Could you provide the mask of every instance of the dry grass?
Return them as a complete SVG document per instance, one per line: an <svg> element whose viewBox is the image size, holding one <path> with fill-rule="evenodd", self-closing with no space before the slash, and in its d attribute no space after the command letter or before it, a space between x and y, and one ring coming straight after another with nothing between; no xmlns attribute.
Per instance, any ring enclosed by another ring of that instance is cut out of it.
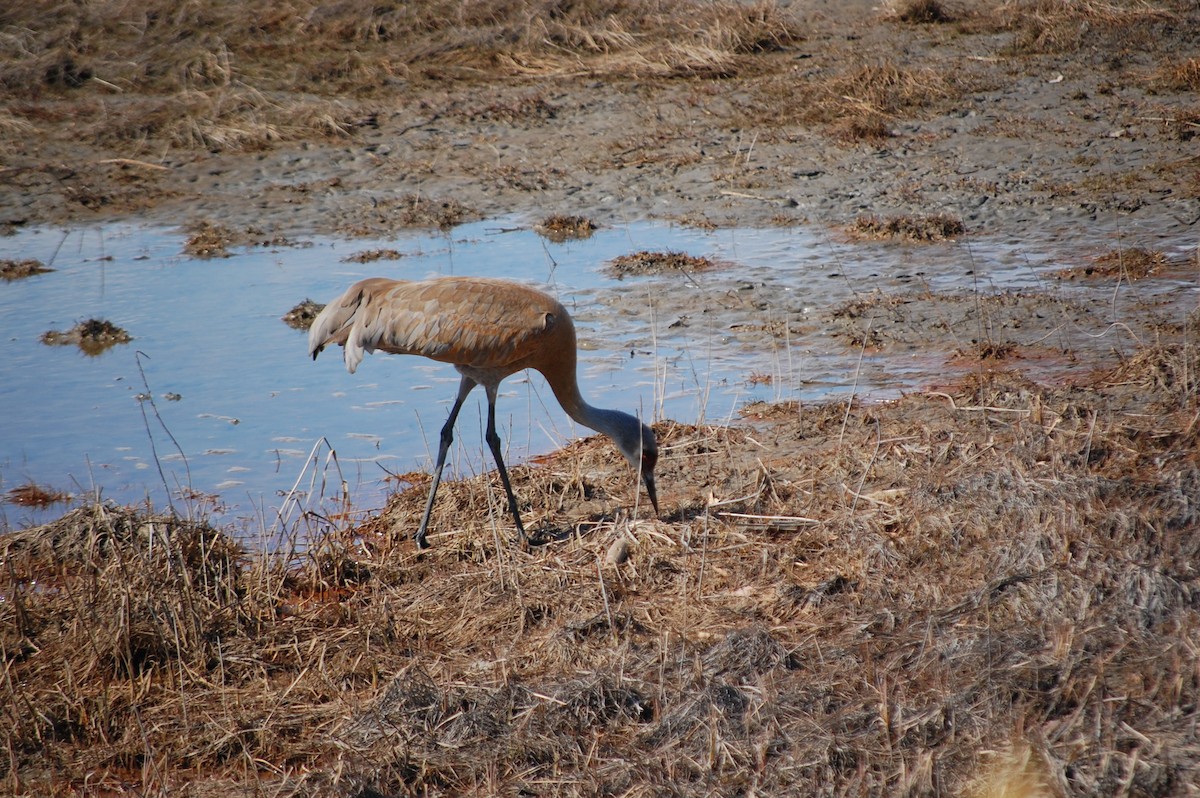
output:
<svg viewBox="0 0 1200 798"><path fill-rule="evenodd" d="M13 101L0 115L0 129L20 138L35 134L39 121L61 114L61 100L89 106L73 134L90 144L117 147L134 154L161 154L164 146L187 150L256 151L299 140L349 137L361 126L374 124L374 102L412 83L458 81L469 82L589 75L615 79L729 76L738 72L750 56L777 49L801 38L797 21L770 1L701 3L694 0L589 0L565 5L547 0L520 3L486 0L459 6L425 0L401 5L352 0L334 4L305 0L255 0L234 4L200 0L183 6L163 0L103 0L83 4L36 0L0 11L0 86ZM535 93L514 104L499 103L453 112L482 122L547 121L558 109Z"/></svg>
<svg viewBox="0 0 1200 798"><path fill-rule="evenodd" d="M229 247L234 245L237 240L237 234L228 228L205 220L187 225L186 230L188 237L184 245L184 251L193 257L201 258L230 257Z"/></svg>
<svg viewBox="0 0 1200 798"><path fill-rule="evenodd" d="M369 523L343 533L311 518L317 545L297 556L243 553L220 531L180 519L98 504L0 540L0 646L4 659L3 780L12 794L285 795L631 794L894 795L1186 794L1200 759L1192 709L1200 699L1198 582L1200 466L1198 322L1192 318L1179 341L1148 348L1087 388L1045 388L1003 371L971 381L950 394L912 395L889 405L784 405L751 430L658 424L665 518L632 522L611 510L634 496L628 470L605 440L581 440L539 464L512 470L533 530L551 542L524 553L516 547L493 474L446 485L433 519L434 549L418 554L407 540L420 514L426 485L419 479Z"/></svg>
<svg viewBox="0 0 1200 798"><path fill-rule="evenodd" d="M710 270L716 267L717 263L706 257L689 255L685 253L671 251L661 252L640 251L619 256L611 260L605 267L606 272L620 279L629 276L639 276L672 272L680 272L685 274Z"/></svg>
<svg viewBox="0 0 1200 798"><path fill-rule="evenodd" d="M887 18L911 24L924 24L945 23L954 21L958 15L938 0L901 0L891 4L886 13Z"/></svg>
<svg viewBox="0 0 1200 798"><path fill-rule="evenodd" d="M1101 58L1116 57L1125 50L1153 47L1178 20L1176 10L1184 10L1188 4L1181 2L1148 2L1140 0L1014 0L1003 4L987 16L990 21L1014 33L1011 50L1017 53L1045 53L1070 52L1086 48L1095 51Z"/></svg>
<svg viewBox="0 0 1200 798"><path fill-rule="evenodd" d="M508 3L490 0L457 6L434 2L382 4L357 0L325 5L312 0L254 1L237 4L198 2L181 7L163 0L105 1L83 5L37 0L11 7L0 16L0 86L31 98L52 91L73 91L97 82L114 90L176 94L246 87L267 93L303 83L321 94L370 94L397 78L572 73L580 71L619 75L722 73L736 68L738 55L777 48L799 37L794 22L772 3L701 3L684 0L591 0L567 5L551 2Z"/></svg>
<svg viewBox="0 0 1200 798"><path fill-rule="evenodd" d="M909 241L920 242L931 242L953 240L962 235L966 229L960 218L945 214L932 214L923 216L903 215L888 217L868 215L858 217L847 229L855 237L874 239L898 238Z"/></svg>
<svg viewBox="0 0 1200 798"><path fill-rule="evenodd" d="M34 483L30 482L8 490L4 501L18 506L44 508L60 503L64 503L71 500L70 494L57 490L40 486Z"/></svg>
<svg viewBox="0 0 1200 798"><path fill-rule="evenodd" d="M315 302L307 298L300 302L281 317L285 324L294 329L307 330L323 308L323 304Z"/></svg>
<svg viewBox="0 0 1200 798"><path fill-rule="evenodd" d="M536 232L551 241L560 243L569 240L589 239L597 228L594 222L584 216L555 214L544 219L533 227Z"/></svg>
<svg viewBox="0 0 1200 798"><path fill-rule="evenodd" d="M54 269L48 267L40 261L35 259L14 260L10 259L0 259L0 279L11 281L54 271Z"/></svg>
<svg viewBox="0 0 1200 798"><path fill-rule="evenodd" d="M41 337L42 343L48 345L75 345L86 354L95 356L118 344L128 343L134 339L126 330L105 319L92 318L78 323L68 330L61 331L51 330L44 333Z"/></svg>
<svg viewBox="0 0 1200 798"><path fill-rule="evenodd" d="M978 82L966 67L949 70L934 66L912 66L898 63L887 56L872 59L852 59L851 65L827 73L821 72L798 84L793 75L770 76L757 87L753 109L756 124L813 124L827 126L834 138L850 144L861 141L880 142L893 136L892 127L897 119L921 114L949 99L960 96Z"/></svg>
<svg viewBox="0 0 1200 798"><path fill-rule="evenodd" d="M1187 91L1196 92L1200 91L1200 58L1192 57L1183 59L1173 58L1164 62L1151 78L1151 85L1163 89L1174 91Z"/></svg>
<svg viewBox="0 0 1200 798"><path fill-rule="evenodd" d="M1057 277L1066 279L1089 278L1116 279L1132 282L1160 273L1168 267L1169 261L1164 252L1133 247L1114 249L1095 257L1091 264L1061 270L1055 273Z"/></svg>

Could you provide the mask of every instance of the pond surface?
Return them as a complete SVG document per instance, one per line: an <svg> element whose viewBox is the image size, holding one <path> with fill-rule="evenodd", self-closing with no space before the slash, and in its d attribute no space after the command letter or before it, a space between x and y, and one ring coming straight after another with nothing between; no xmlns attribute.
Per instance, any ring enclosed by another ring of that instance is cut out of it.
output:
<svg viewBox="0 0 1200 798"><path fill-rule="evenodd" d="M386 475L428 468L459 377L451 366L414 357L370 356L354 375L346 373L337 348L313 362L306 355L306 334L285 325L280 317L305 297L324 304L362 276L382 275L411 280L444 273L501 276L536 284L557 295L577 319L582 390L590 402L657 419L725 422L750 400L815 399L853 392L864 398L891 396L930 377L928 364L872 370L852 347L824 340L819 328L803 342L789 339L789 323L813 323L832 306L863 293L879 290L995 291L1040 285L1046 269L1058 265L1054 235L1039 243L990 241L922 246L837 242L822 230L799 228L708 231L647 223L599 230L589 239L555 245L514 220L491 220L440 234L417 233L386 240L314 238L288 246L236 249L231 257L203 259L186 256L181 232L120 225L66 230L28 230L0 239L0 259L39 259L56 271L0 285L0 494L30 483L74 495L192 509L268 527L286 496L336 497L344 480L356 507L380 507L387 489ZM540 375L515 375L503 384L497 420L511 462L558 447L587 431L576 427L558 407ZM716 261L712 271L616 279L604 267L612 258L641 250L682 252ZM478 390L462 413L448 477L492 468L482 440L484 394ZM95 317L127 329L133 340L91 357L72 346L45 346L40 336ZM42 512L0 502L0 528L21 526L61 514L63 505ZM401 258L358 263L349 256L382 248L399 250ZM784 334L757 338L739 335L739 329L782 324Z"/></svg>

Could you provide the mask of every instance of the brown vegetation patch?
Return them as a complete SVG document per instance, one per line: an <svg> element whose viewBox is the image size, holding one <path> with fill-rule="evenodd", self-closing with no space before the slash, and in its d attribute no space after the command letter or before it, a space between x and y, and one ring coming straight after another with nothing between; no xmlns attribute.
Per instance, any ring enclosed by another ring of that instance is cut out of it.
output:
<svg viewBox="0 0 1200 798"><path fill-rule="evenodd" d="M92 318L81 322L66 331L47 331L41 337L42 343L49 345L75 345L86 354L94 356L100 354L113 346L130 342L134 339L127 331L106 320Z"/></svg>
<svg viewBox="0 0 1200 798"><path fill-rule="evenodd" d="M324 304L318 303L306 298L281 317L287 326L300 330L307 330L320 312L324 308Z"/></svg>
<svg viewBox="0 0 1200 798"><path fill-rule="evenodd" d="M1168 266L1168 259L1164 252L1135 247L1114 249L1094 258L1091 264L1059 270L1054 274L1061 279L1096 278L1112 279L1117 278L1132 282L1160 273Z"/></svg>
<svg viewBox="0 0 1200 798"><path fill-rule="evenodd" d="M969 69L949 71L932 67L913 67L882 58L874 63L862 63L861 59L831 74L819 74L798 85L792 75L768 78L759 87L754 105L755 123L772 122L785 125L795 123L827 125L836 139L851 143L863 140L880 141L892 137L891 127L898 118L920 112L946 99L959 96L978 82Z"/></svg>
<svg viewBox="0 0 1200 798"><path fill-rule="evenodd" d="M360 251L344 258L342 262L364 263L373 262L381 260L398 260L404 257L403 253L393 249L387 248L382 249L377 249Z"/></svg>
<svg viewBox="0 0 1200 798"><path fill-rule="evenodd" d="M957 16L949 10L938 0L904 0L895 3L889 11L889 16L901 22L913 24L931 24L953 22Z"/></svg>
<svg viewBox="0 0 1200 798"><path fill-rule="evenodd" d="M517 5L488 1L455 11L429 0L392 7L356 0L331 6L303 0L278 3L259 0L233 6L200 2L182 10L163 0L66 8L44 0L15 6L4 19L13 34L4 41L0 86L33 98L46 91L77 91L95 81L120 89L174 96L183 101L203 95L251 95L252 102L299 79L319 94L370 93L396 79L466 75L546 75L584 70L609 75L727 74L736 69L738 56L778 48L800 37L797 23L773 3L617 2ZM268 114L263 125L276 124Z"/></svg>
<svg viewBox="0 0 1200 798"><path fill-rule="evenodd" d="M879 114L868 111L857 115L844 118L833 123L832 134L834 138L845 143L853 143L862 141L879 143L893 137L893 132L888 119Z"/></svg>
<svg viewBox="0 0 1200 798"><path fill-rule="evenodd" d="M9 503L21 506L44 508L54 504L68 502L71 498L70 494L60 491L43 487L31 482L11 489L7 492L5 500Z"/></svg>
<svg viewBox="0 0 1200 798"><path fill-rule="evenodd" d="M953 240L967 231L962 219L948 214L940 213L929 215L912 215L906 214L888 217L873 215L860 216L847 228L853 235L868 238L900 238L908 241L921 242L931 242Z"/></svg>
<svg viewBox="0 0 1200 798"><path fill-rule="evenodd" d="M952 356L966 360L985 361L1000 361L1009 359L1016 355L1018 348L1017 344L1007 341L999 341L985 340L974 342L970 348L956 350Z"/></svg>
<svg viewBox="0 0 1200 798"><path fill-rule="evenodd" d="M716 267L715 262L706 257L689 255L685 253L669 251L663 252L639 251L612 259L606 266L606 271L613 276L622 279L627 276L640 276L676 272L687 273L707 271Z"/></svg>
<svg viewBox="0 0 1200 798"><path fill-rule="evenodd" d="M1193 57L1184 59L1172 58L1163 63L1151 78L1151 84L1156 87L1174 91L1183 91L1200 92L1200 58Z"/></svg>
<svg viewBox="0 0 1200 798"><path fill-rule="evenodd" d="M40 261L36 259L15 260L9 259L0 259L0 278L11 281L54 271L54 269L47 267Z"/></svg>
<svg viewBox="0 0 1200 798"><path fill-rule="evenodd" d="M1092 0L1019 0L999 5L993 14L984 16L1015 32L1010 48L1017 53L1056 53L1071 52L1085 47L1105 56L1119 58L1121 52L1153 46L1179 19L1168 3Z"/></svg>
<svg viewBox="0 0 1200 798"><path fill-rule="evenodd" d="M533 227L536 232L551 241L558 243L568 240L589 238L597 228L594 222L585 217L576 215L551 215Z"/></svg>
<svg viewBox="0 0 1200 798"><path fill-rule="evenodd" d="M862 66L856 70L834 77L825 89L828 95L827 102L834 104L840 111L854 106L869 113L888 115L927 106L952 94L955 77L931 68L911 68L887 62Z"/></svg>
<svg viewBox="0 0 1200 798"><path fill-rule="evenodd" d="M207 221L202 221L189 225L186 230L189 235L184 245L184 251L191 256L201 258L229 257L231 253L228 248L234 245L237 235L227 227Z"/></svg>

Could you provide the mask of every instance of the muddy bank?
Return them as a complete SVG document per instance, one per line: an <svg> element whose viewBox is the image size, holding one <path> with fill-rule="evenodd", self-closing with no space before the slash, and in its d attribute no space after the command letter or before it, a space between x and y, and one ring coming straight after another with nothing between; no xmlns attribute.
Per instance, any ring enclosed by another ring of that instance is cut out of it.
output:
<svg viewBox="0 0 1200 798"><path fill-rule="evenodd" d="M1013 5L952 10L924 24L869 4L797 3L769 7L748 45L735 41L673 68L651 69L643 51L579 52L572 68L551 58L494 71L491 81L472 69L453 71L437 58L399 68L405 49L361 42L360 59L391 57L391 77L349 74L335 90L312 68L311 85L281 82L243 53L241 69L262 82L254 97L232 83L206 86L201 107L144 77L116 92L99 55L90 79L41 87L11 104L0 172L0 222L10 225L85 223L129 217L155 224L217 223L244 240L328 232L354 235L518 213L534 222L554 214L583 215L604 225L651 217L698 225L851 224L861 215L948 214L964 222L968 234L1018 236L1033 226L1071 235L1096 221L1135 237L1188 233L1200 216L1195 155L1197 24L1195 8L1184 4L1096 11L1074 8L1038 11ZM320 111L330 118L329 129L295 120ZM182 136L178 125L190 120L205 136ZM449 64L474 56L457 50L442 57ZM327 43L316 41L307 57L319 60ZM176 114L174 127L154 115Z"/></svg>

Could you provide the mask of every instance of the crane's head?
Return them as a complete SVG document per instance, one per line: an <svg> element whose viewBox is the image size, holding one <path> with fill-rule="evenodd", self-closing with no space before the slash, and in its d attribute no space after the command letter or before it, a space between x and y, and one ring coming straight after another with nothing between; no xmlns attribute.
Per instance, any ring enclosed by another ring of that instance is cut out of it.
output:
<svg viewBox="0 0 1200 798"><path fill-rule="evenodd" d="M640 469L641 475L656 515L660 515L657 500L654 472L658 457L657 441L653 431L646 425L642 423L641 428L642 445Z"/></svg>
<svg viewBox="0 0 1200 798"><path fill-rule="evenodd" d="M627 425L620 435L614 438L616 444L632 467L639 473L645 486L656 515L659 513L654 472L658 457L658 449L655 434L649 426L632 417L628 417L633 423Z"/></svg>

